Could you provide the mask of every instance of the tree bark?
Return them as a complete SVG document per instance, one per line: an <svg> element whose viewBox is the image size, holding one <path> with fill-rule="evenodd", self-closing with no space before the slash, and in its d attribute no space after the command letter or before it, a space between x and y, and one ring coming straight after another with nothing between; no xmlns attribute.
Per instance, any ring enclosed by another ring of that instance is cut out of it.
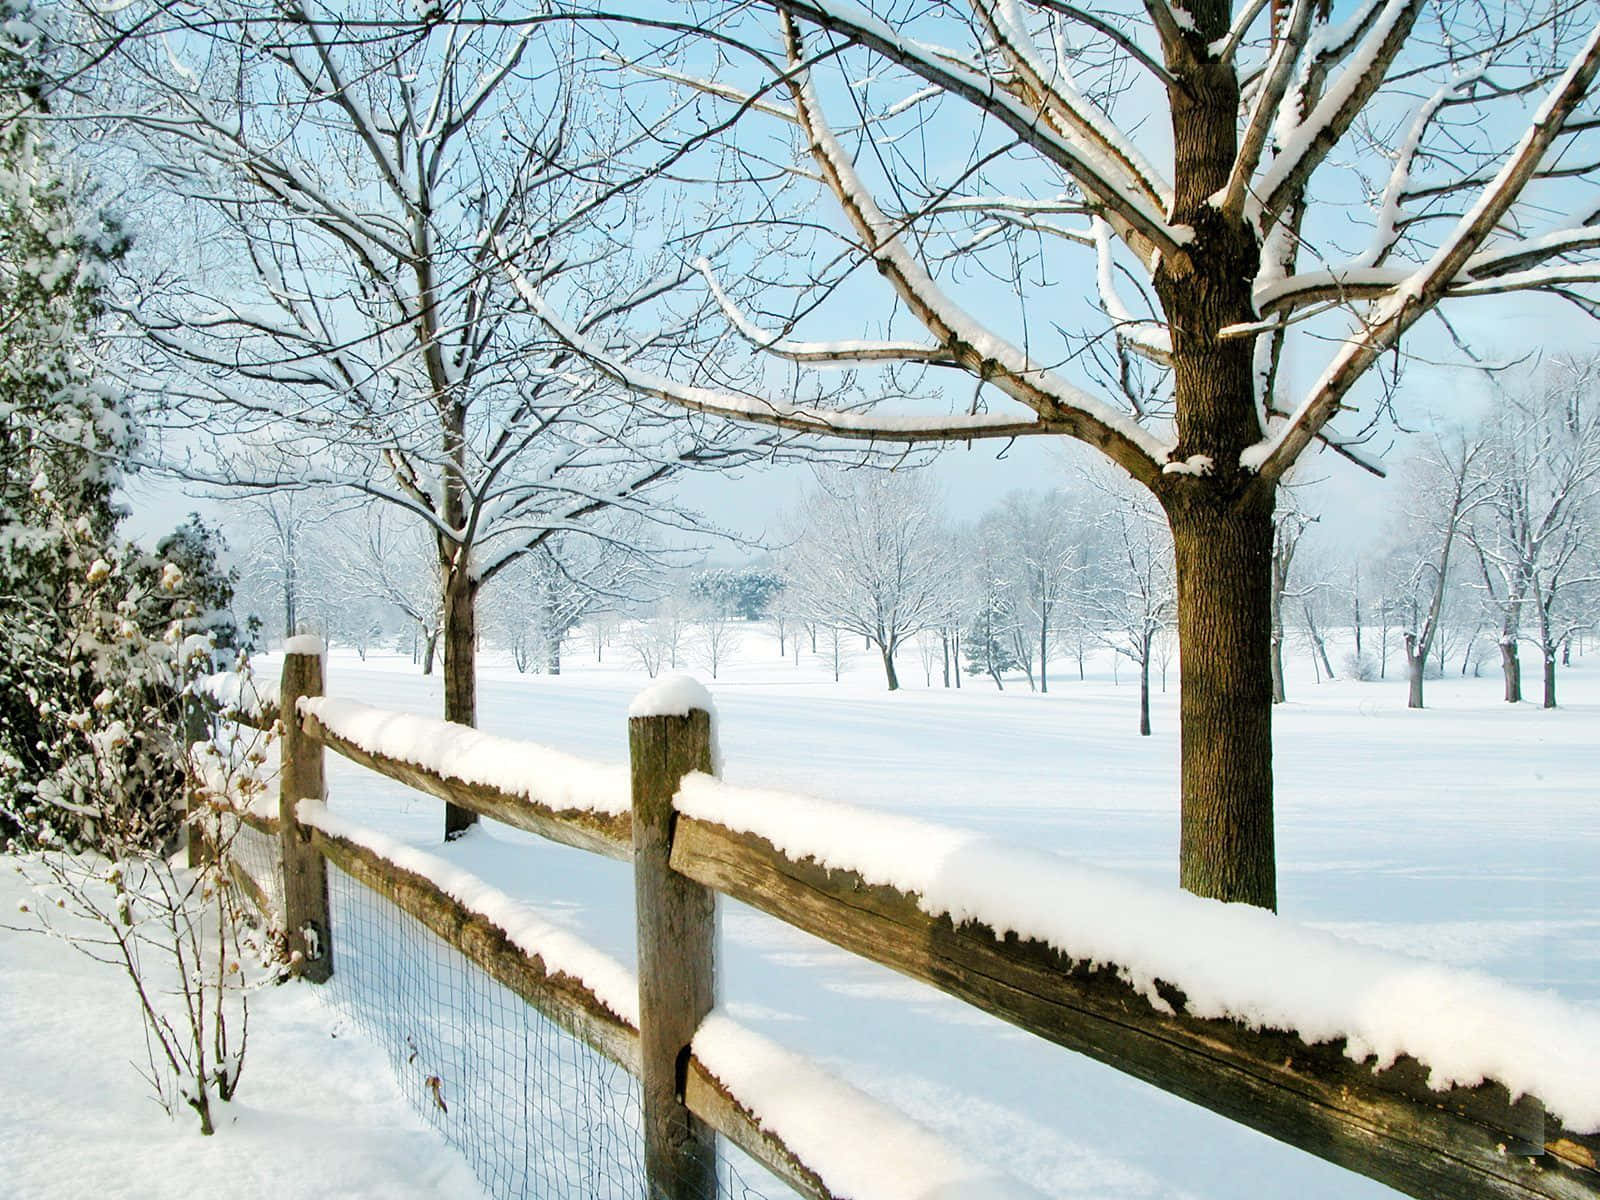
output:
<svg viewBox="0 0 1600 1200"><path fill-rule="evenodd" d="M451 563L445 567L443 684L444 688L444 720L463 725L476 727L476 600L480 583L463 566ZM478 820L477 815L469 810L447 803L445 813L445 838L450 841L460 836Z"/></svg>
<svg viewBox="0 0 1600 1200"><path fill-rule="evenodd" d="M1557 646L1548 644L1544 647L1543 658L1543 697L1542 708L1553 709L1557 707L1556 692L1556 666Z"/></svg>
<svg viewBox="0 0 1600 1200"><path fill-rule="evenodd" d="M1039 692L1045 695L1048 691L1047 674L1048 619L1048 615L1041 615L1039 637L1039 667Z"/></svg>
<svg viewBox="0 0 1600 1200"><path fill-rule="evenodd" d="M1146 634L1142 647L1140 662L1140 736L1151 736L1150 714L1150 696L1149 671L1151 652L1151 638Z"/></svg>
<svg viewBox="0 0 1600 1200"><path fill-rule="evenodd" d="M900 686L894 660L894 646L887 644L881 644L881 651L887 681L887 687L889 691L898 690Z"/></svg>
<svg viewBox="0 0 1600 1200"><path fill-rule="evenodd" d="M423 647L423 669L422 673L426 676L431 676L434 670L439 632L431 629L425 636Z"/></svg>
<svg viewBox="0 0 1600 1200"><path fill-rule="evenodd" d="M1272 779L1270 631L1270 576L1273 533L1271 489L1259 487L1236 501L1194 488L1168 506L1177 565L1178 623L1183 680L1181 690L1182 802L1180 854L1180 886L1199 895L1276 908Z"/></svg>
<svg viewBox="0 0 1600 1200"><path fill-rule="evenodd" d="M1416 636L1409 632L1404 635L1404 647L1406 656L1408 673L1408 708L1419 709L1424 708L1423 693L1423 682L1426 660L1426 644L1419 646Z"/></svg>
<svg viewBox="0 0 1600 1200"><path fill-rule="evenodd" d="M1522 699L1521 675L1519 645L1515 638L1503 638L1499 645L1504 684L1504 700L1509 703L1519 703Z"/></svg>

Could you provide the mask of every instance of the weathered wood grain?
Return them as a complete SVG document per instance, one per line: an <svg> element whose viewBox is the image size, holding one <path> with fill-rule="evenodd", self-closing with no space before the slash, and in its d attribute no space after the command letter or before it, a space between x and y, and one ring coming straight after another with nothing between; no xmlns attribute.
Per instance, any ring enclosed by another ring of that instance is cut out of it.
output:
<svg viewBox="0 0 1600 1200"><path fill-rule="evenodd" d="M632 856L631 817L627 814L607 814L577 809L557 809L500 789L434 773L414 764L372 753L331 731L312 714L301 714L300 726L307 736L346 758L380 774L449 803L566 845L627 862Z"/></svg>
<svg viewBox="0 0 1600 1200"><path fill-rule="evenodd" d="M699 1059L691 1057L685 1081L685 1105L700 1119L765 1166L798 1193L813 1200L839 1200L818 1175L795 1156L779 1137L761 1128L751 1113Z"/></svg>
<svg viewBox="0 0 1600 1200"><path fill-rule="evenodd" d="M323 747L304 733L297 723L287 722L280 745L279 797L279 838L283 883L285 938L292 972L311 982L326 982L332 971L332 949L325 862L310 844L309 831L296 821L296 806L301 799L324 800ZM323 686L321 654L285 654L279 694L285 711L293 713L299 697L322 695Z"/></svg>
<svg viewBox="0 0 1600 1200"><path fill-rule="evenodd" d="M686 773L712 770L710 716L696 708L684 716L642 716L629 719L633 854L636 906L645 1166L651 1200L697 1200L717 1194L715 1139L711 1129L685 1106L686 1071L692 1037L715 1003L716 894L673 871L669 864L674 824L673 799Z"/></svg>
<svg viewBox="0 0 1600 1200"><path fill-rule="evenodd" d="M459 903L424 877L409 871L358 844L314 828L311 845L333 865L412 916L557 1025L637 1076L639 1070L637 1034L629 1022L611 1012L581 980L548 969L541 957L526 953L496 924Z"/></svg>
<svg viewBox="0 0 1600 1200"><path fill-rule="evenodd" d="M973 924L958 926L920 911L914 897L808 861L792 862L765 840L680 815L671 860L676 871L848 950L933 985L989 1013L1290 1144L1417 1197L1457 1200L1464 1197L1572 1200L1600 1198L1600 1173L1593 1168L1600 1137L1563 1130L1532 1097L1512 1100L1498 1083L1434 1092L1427 1087L1425 1070L1409 1059L1382 1071L1344 1057L1342 1044L1308 1045L1292 1034L1251 1030L1235 1022L1188 1017L1182 993L1170 987L1161 993L1176 1015L1162 1013L1109 969L1072 961L1047 946Z"/></svg>
<svg viewBox="0 0 1600 1200"><path fill-rule="evenodd" d="M494 923L457 902L425 878L408 871L357 844L314 829L311 844L337 868L416 919L561 1028L638 1077L641 1069L638 1030L607 1008L581 980L548 970L543 960L522 950ZM696 1116L812 1200L839 1200L812 1171L804 1167L779 1136L761 1129L746 1107L697 1059L690 1058L686 1075L685 1104Z"/></svg>

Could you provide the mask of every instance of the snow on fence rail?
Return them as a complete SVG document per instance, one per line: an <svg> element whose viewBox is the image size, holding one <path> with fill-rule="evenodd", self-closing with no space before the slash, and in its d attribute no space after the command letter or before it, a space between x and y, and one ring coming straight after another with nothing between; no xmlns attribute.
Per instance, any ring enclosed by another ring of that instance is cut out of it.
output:
<svg viewBox="0 0 1600 1200"><path fill-rule="evenodd" d="M962 832L800 797L732 787L714 778L709 698L677 684L641 698L630 711L633 814L621 805L619 776L559 754L431 721L308 696L294 710L306 738L431 794L573 846L634 861L642 914L667 911L691 935L666 939L641 917L642 1014L619 1013L618 982L595 989L519 940L519 912L454 893L482 885L438 883L419 850L378 849L311 803L281 814L319 852L418 917L543 1012L645 1078L646 1138L686 1137L672 1162L694 1162L694 1138L714 1127L808 1196L920 1194L876 1185L894 1177L833 1151L771 1084L782 1050L761 1051L709 1007L711 893L718 892L1230 1118L1414 1196L1600 1198L1600 1015L1484 977L1359 947L1256 910L1158 891ZM973 1173L961 1195L1016 1194ZM704 1173L666 1185L667 1195L702 1195ZM652 1098L650 1058L670 1076ZM652 1049L639 1027L673 1034ZM929 1171L927 1148L907 1158Z"/></svg>

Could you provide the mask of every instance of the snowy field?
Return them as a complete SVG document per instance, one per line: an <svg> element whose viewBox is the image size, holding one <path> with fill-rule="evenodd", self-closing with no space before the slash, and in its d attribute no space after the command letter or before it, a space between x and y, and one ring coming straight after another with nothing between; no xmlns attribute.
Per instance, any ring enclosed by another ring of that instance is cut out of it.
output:
<svg viewBox="0 0 1600 1200"><path fill-rule="evenodd" d="M1280 900L1283 915L1372 945L1470 968L1600 1010L1600 656L1562 673L1563 709L1503 705L1497 677L1429 680L1427 711L1406 711L1404 681L1316 683L1291 671L1290 702L1276 710ZM1177 680L1153 698L1154 737L1137 736L1137 682L1125 665L1116 684L1109 660L1091 664L1088 681L1057 662L1050 696L1032 695L1020 678L999 695L987 680L967 680L962 690L926 689L914 649L900 663L905 692L885 694L875 656L858 652L838 685L821 656L781 659L766 630L744 628L737 661L713 681L727 778L967 826L1164 887L1176 887ZM1048 1195L1227 1199L1260 1192L1329 1199L1393 1194L999 1023L925 988L724 900L723 1005L738 1020L818 1061ZM206 1146L144 1101L105 1024L101 1053L63 1062L42 1037L23 1041L24 1079L74 1078L45 1088L21 1167L47 1180L50 1161L106 1172L119 1157L168 1173L192 1147L196 1172L214 1171L230 1144L258 1157L299 1110L307 1060L326 1059L317 1103L394 1103L371 1051L342 1042L336 1057L326 1049L339 1020L292 988L269 994L241 1093L245 1119ZM438 848L439 805L330 757L330 799L334 810L463 862L623 962L632 962L632 889L627 867L487 825L452 847ZM616 645L598 665L586 638L572 641L560 677L523 675L491 658L481 668L482 727L608 762L625 762L627 702L647 681ZM386 1134L345 1131L338 1143L341 1178L361 1178L372 1195L466 1195L411 1117L393 1118ZM92 1022L88 966L68 969L5 936L0 1034L8 1037L54 1007L36 993L72 989L86 997L63 1014L63 1027ZM329 694L433 716L441 710L439 683L400 658L357 659L336 651L329 665ZM8 1195L163 1194L108 1190L98 1173L89 1187ZM14 1177L12 1140L0 1154L0 1194ZM394 1165L382 1139L405 1144L409 1165ZM117 997L105 999L137 1038L133 1014Z"/></svg>

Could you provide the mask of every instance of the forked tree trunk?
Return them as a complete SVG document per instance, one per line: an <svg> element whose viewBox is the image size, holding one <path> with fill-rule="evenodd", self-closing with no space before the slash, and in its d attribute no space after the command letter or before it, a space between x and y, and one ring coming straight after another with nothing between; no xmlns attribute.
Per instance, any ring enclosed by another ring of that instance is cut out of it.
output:
<svg viewBox="0 0 1600 1200"><path fill-rule="evenodd" d="M1177 567L1181 683L1181 791L1180 884L1194 894L1271 908L1276 905L1271 722L1270 579L1273 533L1271 488L1259 488L1243 499L1233 500L1197 489L1167 500Z"/></svg>
<svg viewBox="0 0 1600 1200"><path fill-rule="evenodd" d="M444 644L443 679L445 720L468 726L476 725L476 599L480 583L465 570L448 566L445 571L444 620L443 636ZM445 812L445 838L450 841L458 837L478 820L475 813L447 802Z"/></svg>
<svg viewBox="0 0 1600 1200"><path fill-rule="evenodd" d="M423 674L428 677L433 674L437 652L439 632L436 628L426 633L423 646Z"/></svg>
<svg viewBox="0 0 1600 1200"><path fill-rule="evenodd" d="M1309 603L1304 603L1304 609L1309 635L1312 641L1316 657L1320 659L1322 668L1329 680L1333 680L1336 676L1326 649L1326 642L1316 622Z"/></svg>
<svg viewBox="0 0 1600 1200"><path fill-rule="evenodd" d="M1204 473L1163 475L1155 488L1172 528L1177 574L1182 720L1180 884L1200 896L1276 908L1271 739L1271 617L1274 486L1239 465L1240 453L1261 440L1251 339L1221 337L1224 328L1258 320L1250 286L1262 263L1258 237L1248 222L1227 215L1213 200L1226 187L1238 148L1239 81L1231 64L1199 54L1179 68L1179 85L1171 89L1173 189L1172 220L1193 230L1189 253L1163 257L1152 280L1172 338L1173 394L1178 440L1169 460L1182 463L1200 456L1211 465ZM1228 35L1229 5L1196 3L1186 8L1194 23L1193 41L1205 46Z"/></svg>
<svg viewBox="0 0 1600 1200"><path fill-rule="evenodd" d="M1509 703L1518 703L1522 700L1520 657L1518 644L1515 639L1500 641L1499 646L1504 683L1504 700Z"/></svg>

